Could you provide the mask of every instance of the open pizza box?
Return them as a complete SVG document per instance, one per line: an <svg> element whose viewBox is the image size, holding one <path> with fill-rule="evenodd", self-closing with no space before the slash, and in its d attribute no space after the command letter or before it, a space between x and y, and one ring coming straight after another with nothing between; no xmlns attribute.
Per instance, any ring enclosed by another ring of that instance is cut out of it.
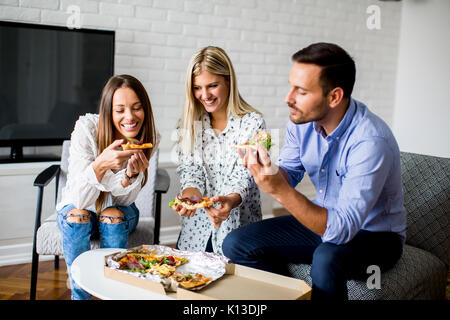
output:
<svg viewBox="0 0 450 320"><path fill-rule="evenodd" d="M305 300L310 299L311 293L311 289L305 281L247 267L235 264L227 264L225 274L220 278L200 290L196 291L189 290L178 287L176 292L166 292L162 284L150 280L137 277L108 267L105 262L104 269L104 273L105 277L119 281L145 289L150 290L156 293L173 297L180 300Z"/></svg>

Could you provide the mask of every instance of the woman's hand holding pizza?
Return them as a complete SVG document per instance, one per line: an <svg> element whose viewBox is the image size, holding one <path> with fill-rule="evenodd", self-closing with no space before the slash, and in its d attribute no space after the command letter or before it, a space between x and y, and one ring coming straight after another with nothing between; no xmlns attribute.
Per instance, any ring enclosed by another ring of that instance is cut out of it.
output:
<svg viewBox="0 0 450 320"><path fill-rule="evenodd" d="M115 141L110 145L104 149L102 153L98 155L93 164L93 168L96 175L98 181L101 182L105 173L109 169L122 169L124 162L131 158L135 154L140 150L128 150L124 151L120 150L115 150L124 142L123 138Z"/></svg>
<svg viewBox="0 0 450 320"><path fill-rule="evenodd" d="M132 155L131 156L128 161L126 171L126 175L131 178L131 177L135 176L141 172L143 172L148 168L149 164L149 162L146 157L142 150L136 150L134 151L138 151Z"/></svg>
<svg viewBox="0 0 450 320"><path fill-rule="evenodd" d="M241 196L237 193L232 193L225 196L215 196L211 198L211 202L219 202L218 208L213 207L205 208L206 212L207 212L208 216L215 227L220 227L221 223L227 219L232 209L238 206L242 202Z"/></svg>
<svg viewBox="0 0 450 320"><path fill-rule="evenodd" d="M191 217L195 215L196 209L188 209L182 205L175 203L170 207L180 215L178 216L187 217ZM186 188L183 192L182 197L185 198L189 198L193 196L196 197L194 196L201 198L202 196L199 190L195 188Z"/></svg>

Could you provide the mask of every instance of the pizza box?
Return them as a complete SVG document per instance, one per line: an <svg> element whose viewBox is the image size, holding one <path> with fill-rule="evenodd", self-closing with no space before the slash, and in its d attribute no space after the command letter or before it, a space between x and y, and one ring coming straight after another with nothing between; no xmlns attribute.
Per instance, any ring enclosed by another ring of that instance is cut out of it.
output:
<svg viewBox="0 0 450 320"><path fill-rule="evenodd" d="M311 296L311 289L305 281L268 272L236 264L228 264L226 267L226 273L219 279L215 281L198 291L193 291L180 288L177 289L177 299L184 300L259 300L309 300Z"/></svg>
<svg viewBox="0 0 450 320"><path fill-rule="evenodd" d="M162 295L168 295L180 300L306 300L310 299L311 293L311 289L305 281L251 268L245 266L234 264L228 264L224 275L219 279L211 283L202 289L197 291L187 290L179 287L176 292L166 292L161 284L150 280L141 278L109 268L105 263L104 270L105 277L146 289Z"/></svg>

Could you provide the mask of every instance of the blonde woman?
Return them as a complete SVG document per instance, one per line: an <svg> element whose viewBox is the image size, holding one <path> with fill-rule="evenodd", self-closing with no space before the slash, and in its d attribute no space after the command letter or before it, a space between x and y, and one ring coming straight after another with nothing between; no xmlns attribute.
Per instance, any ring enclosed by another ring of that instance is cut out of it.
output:
<svg viewBox="0 0 450 320"><path fill-rule="evenodd" d="M147 180L147 170L152 152L157 148L159 136L155 128L150 101L145 89L137 79L128 75L121 75L110 78L103 90L99 107L99 114L87 114L79 118L72 133L66 186L63 190L61 201L57 205L58 215L57 222L63 238L63 250L71 281L72 299L91 299L90 295L80 288L73 282L71 274L71 264L78 255L90 249L90 237L99 234L101 247L126 248L129 234L138 225L139 213L134 201ZM119 146L127 141L126 137L153 143L154 148L143 150L120 150Z"/></svg>
<svg viewBox="0 0 450 320"><path fill-rule="evenodd" d="M182 217L182 226L177 243L177 248L184 250L222 253L222 242L229 232L249 223L261 220L260 194L251 174L241 164L241 160L232 146L247 141L257 132L265 129L265 123L260 113L245 102L239 93L235 74L231 61L223 49L211 46L202 49L193 55L187 69L185 94L183 112L179 124L178 156L179 164L177 171L180 178L182 197L202 197L209 196L215 203L214 207L207 209L188 210L184 207L175 205L171 207Z"/></svg>

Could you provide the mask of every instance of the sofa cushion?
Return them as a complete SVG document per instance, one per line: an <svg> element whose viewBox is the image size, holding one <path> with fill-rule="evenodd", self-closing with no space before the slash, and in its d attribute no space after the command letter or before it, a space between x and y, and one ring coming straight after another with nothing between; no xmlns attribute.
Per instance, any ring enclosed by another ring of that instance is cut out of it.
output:
<svg viewBox="0 0 450 320"><path fill-rule="evenodd" d="M449 266L450 262L450 232L450 159L424 155L402 152L401 159L402 180L404 191L404 204L407 214L407 230L406 243L433 253Z"/></svg>
<svg viewBox="0 0 450 320"><path fill-rule="evenodd" d="M348 280L347 285L349 299L354 300L403 299L445 299L445 289L447 278L447 267L442 261L432 254L423 250L405 244L402 256L393 268L381 274L381 289L368 289L366 281L354 280ZM291 276L306 281L311 287L312 283L310 275L311 264L289 264L288 269Z"/></svg>

